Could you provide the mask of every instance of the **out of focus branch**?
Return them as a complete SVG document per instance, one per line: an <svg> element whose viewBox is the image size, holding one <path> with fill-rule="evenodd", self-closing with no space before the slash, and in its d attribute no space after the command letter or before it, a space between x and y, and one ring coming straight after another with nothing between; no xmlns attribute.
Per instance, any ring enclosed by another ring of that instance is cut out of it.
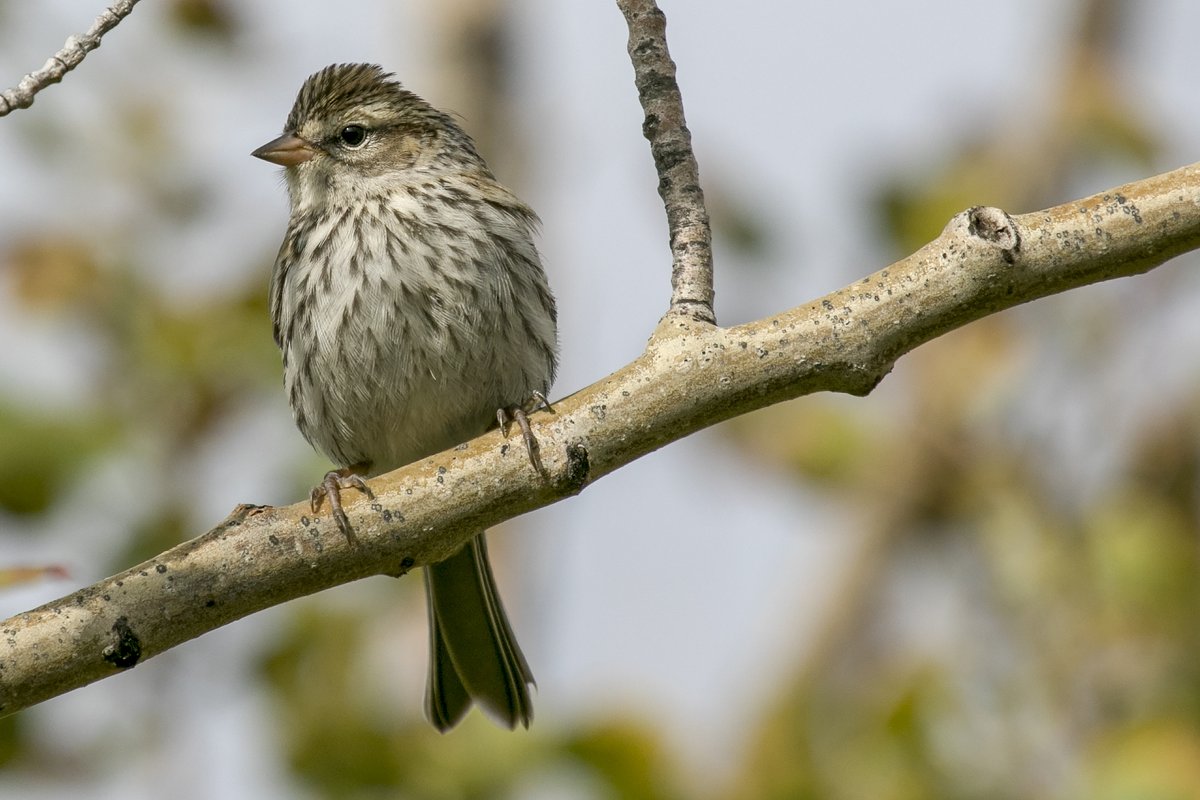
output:
<svg viewBox="0 0 1200 800"><path fill-rule="evenodd" d="M996 208L974 208L956 215L937 239L903 260L809 304L735 328L718 328L681 313L665 316L642 355L626 367L532 417L546 473L534 472L519 441L506 441L498 431L371 481L377 499L351 501L346 509L358 538L349 542L327 516L315 517L304 503L284 508L242 508L213 530L125 572L0 624L0 713L10 713L129 668L150 657L236 619L296 597L370 575L395 575L449 556L479 530L577 493L589 484L645 454L709 425L780 401L823 390L867 395L904 352L988 314L1083 285L1144 272L1200 245L1200 164L1038 212L1013 217Z"/></svg>
<svg viewBox="0 0 1200 800"><path fill-rule="evenodd" d="M26 75L17 86L0 92L0 118L16 109L32 106L35 95L48 86L61 81L64 75L80 64L89 52L99 47L103 36L131 12L138 0L119 0L100 14L86 33L68 37L62 49L48 59L41 69Z"/></svg>

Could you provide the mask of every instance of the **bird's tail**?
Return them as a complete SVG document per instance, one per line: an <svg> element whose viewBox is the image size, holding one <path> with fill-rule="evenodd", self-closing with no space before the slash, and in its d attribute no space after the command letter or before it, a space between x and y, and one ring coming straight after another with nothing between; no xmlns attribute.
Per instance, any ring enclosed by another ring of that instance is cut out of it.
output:
<svg viewBox="0 0 1200 800"><path fill-rule="evenodd" d="M487 553L485 534L479 533L455 556L425 569L430 623L430 663L426 699L426 715L439 731L446 732L459 722L474 702L499 722L512 729L518 724L528 727L532 717L532 705L528 687L534 684L534 679L512 631L496 588Z"/></svg>

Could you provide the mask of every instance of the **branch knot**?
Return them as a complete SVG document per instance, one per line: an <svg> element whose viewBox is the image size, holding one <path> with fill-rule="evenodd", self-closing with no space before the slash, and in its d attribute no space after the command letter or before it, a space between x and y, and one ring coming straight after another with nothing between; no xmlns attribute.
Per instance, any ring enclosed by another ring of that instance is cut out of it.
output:
<svg viewBox="0 0 1200 800"><path fill-rule="evenodd" d="M976 206L965 211L968 233L999 248L1006 263L1014 263L1016 253L1020 250L1021 238L1016 223L1008 213L996 207Z"/></svg>

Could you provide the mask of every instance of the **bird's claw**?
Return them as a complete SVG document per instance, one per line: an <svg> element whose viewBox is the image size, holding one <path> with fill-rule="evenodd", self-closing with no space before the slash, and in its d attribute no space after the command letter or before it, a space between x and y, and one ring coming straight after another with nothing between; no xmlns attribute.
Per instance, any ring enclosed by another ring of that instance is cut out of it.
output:
<svg viewBox="0 0 1200 800"><path fill-rule="evenodd" d="M530 411L545 410L553 414L554 411L549 401L543 392L536 390L531 393L530 404Z"/></svg>
<svg viewBox="0 0 1200 800"><path fill-rule="evenodd" d="M322 481L312 489L310 496L310 505L314 513L319 512L322 502L327 498L333 516L343 534L350 540L354 539L353 531L341 503L340 490L345 489L357 489L366 495L368 499L374 499L373 493L361 476L352 471L352 467L327 472Z"/></svg>
<svg viewBox="0 0 1200 800"><path fill-rule="evenodd" d="M515 405L501 408L497 410L496 415L499 426L503 435L507 436L512 422L516 422L520 429L530 463L539 474L544 474L545 470L541 461L539 444L531 429L527 414L540 409L554 412L544 393L535 390L531 395L530 401L523 406Z"/></svg>

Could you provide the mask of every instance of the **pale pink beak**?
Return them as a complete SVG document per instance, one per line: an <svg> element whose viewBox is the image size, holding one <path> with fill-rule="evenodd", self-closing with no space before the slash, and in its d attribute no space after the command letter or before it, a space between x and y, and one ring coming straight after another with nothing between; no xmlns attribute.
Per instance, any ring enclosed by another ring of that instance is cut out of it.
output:
<svg viewBox="0 0 1200 800"><path fill-rule="evenodd" d="M317 154L318 150L305 140L292 133L285 134L267 143L253 151L251 155L275 164L287 167L297 166L311 159Z"/></svg>

